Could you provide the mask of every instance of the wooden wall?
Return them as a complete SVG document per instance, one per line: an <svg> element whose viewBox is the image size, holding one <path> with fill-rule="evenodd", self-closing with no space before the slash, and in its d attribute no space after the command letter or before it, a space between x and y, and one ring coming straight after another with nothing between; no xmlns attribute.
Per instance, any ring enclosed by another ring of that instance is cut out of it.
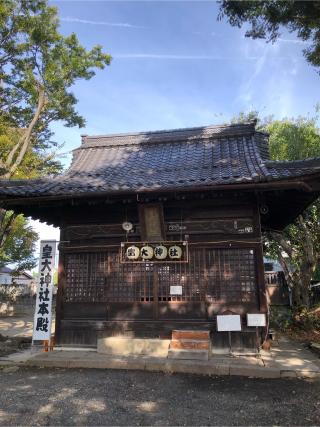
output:
<svg viewBox="0 0 320 427"><path fill-rule="evenodd" d="M62 344L96 345L96 337L120 334L134 336L169 337L173 328L192 328L205 327L215 332L215 315L230 310L243 316L248 312L266 312L260 219L255 196L249 193L232 193L232 195L221 194L213 199L179 200L174 199L157 201L163 205L164 225L167 240L188 240L190 259L188 264L169 263L120 264L120 243L126 241L139 241L141 237L138 209L145 201L107 205L87 205L66 210L64 217L64 223L61 233L56 333L58 342ZM183 296L170 296L169 286L183 284ZM133 232L127 235L121 228L122 221L133 222Z"/></svg>

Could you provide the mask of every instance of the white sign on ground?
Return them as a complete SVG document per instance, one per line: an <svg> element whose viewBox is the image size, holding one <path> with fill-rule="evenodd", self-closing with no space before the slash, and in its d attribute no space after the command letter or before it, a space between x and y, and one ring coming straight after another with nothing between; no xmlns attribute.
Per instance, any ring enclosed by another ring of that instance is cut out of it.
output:
<svg viewBox="0 0 320 427"><path fill-rule="evenodd" d="M266 318L265 314L261 313L259 314L247 314L247 326L250 327L262 327L266 326Z"/></svg>
<svg viewBox="0 0 320 427"><path fill-rule="evenodd" d="M56 241L50 240L52 241L41 241L40 244L39 269L39 275L34 319L33 336L33 341L38 340L50 340L51 332L52 310L53 279L53 275L55 263L56 247Z"/></svg>
<svg viewBox="0 0 320 427"><path fill-rule="evenodd" d="M240 315L217 315L217 329L219 332L226 331L241 331L241 326Z"/></svg>

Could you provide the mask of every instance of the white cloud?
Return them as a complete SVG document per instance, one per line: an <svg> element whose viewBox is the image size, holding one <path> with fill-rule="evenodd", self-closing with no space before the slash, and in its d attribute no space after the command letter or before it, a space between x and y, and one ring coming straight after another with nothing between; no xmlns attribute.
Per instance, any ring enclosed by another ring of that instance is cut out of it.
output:
<svg viewBox="0 0 320 427"><path fill-rule="evenodd" d="M262 55L258 57L255 63L251 76L241 85L239 90L239 94L236 99L235 102L245 103L247 109L252 109L252 101L255 93L254 84L256 80L259 76L263 69L266 62L267 57L268 53L268 48L265 48Z"/></svg>
<svg viewBox="0 0 320 427"><path fill-rule="evenodd" d="M310 44L308 43L310 42L301 40L295 39L290 39L278 38L277 41L285 43L298 44Z"/></svg>
<svg viewBox="0 0 320 427"><path fill-rule="evenodd" d="M135 25L128 23L123 23L100 21L96 21L83 19L72 17L63 17L59 19L64 22L78 23L90 25L94 25L109 26L113 27L132 28L147 28L141 26Z"/></svg>
<svg viewBox="0 0 320 427"><path fill-rule="evenodd" d="M164 54L142 53L132 53L127 54L112 54L112 58L125 59L159 59L188 60L210 60L217 61L230 60L234 61L239 60L243 60L243 58L236 58L232 56L208 55L194 55L172 54ZM254 60L259 59L259 57L252 56L245 59Z"/></svg>

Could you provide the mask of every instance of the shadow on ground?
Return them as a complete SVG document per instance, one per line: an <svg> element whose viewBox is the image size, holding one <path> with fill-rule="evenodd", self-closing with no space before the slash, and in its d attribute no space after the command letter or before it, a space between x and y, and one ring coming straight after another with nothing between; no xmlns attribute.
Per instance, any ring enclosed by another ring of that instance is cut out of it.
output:
<svg viewBox="0 0 320 427"><path fill-rule="evenodd" d="M318 425L320 418L320 382L312 380L282 379L254 379L238 377L208 377L184 374L168 374L134 371L61 369L19 368L11 367L0 371L0 381L4 386L0 398L0 425L233 425Z"/></svg>

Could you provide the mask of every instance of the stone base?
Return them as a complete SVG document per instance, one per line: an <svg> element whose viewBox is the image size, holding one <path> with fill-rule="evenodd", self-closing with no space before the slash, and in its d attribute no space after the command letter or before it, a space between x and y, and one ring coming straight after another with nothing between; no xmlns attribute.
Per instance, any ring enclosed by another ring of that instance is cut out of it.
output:
<svg viewBox="0 0 320 427"><path fill-rule="evenodd" d="M171 359L175 359L196 360L207 360L209 359L209 355L208 350L175 350L177 349L172 350L170 349L168 353L168 358Z"/></svg>
<svg viewBox="0 0 320 427"><path fill-rule="evenodd" d="M120 355L124 356L137 355L145 355L155 357L167 357L169 348L170 340L162 339L140 339L136 338L116 337L108 337L106 338L102 338L97 340L97 352L112 355Z"/></svg>

